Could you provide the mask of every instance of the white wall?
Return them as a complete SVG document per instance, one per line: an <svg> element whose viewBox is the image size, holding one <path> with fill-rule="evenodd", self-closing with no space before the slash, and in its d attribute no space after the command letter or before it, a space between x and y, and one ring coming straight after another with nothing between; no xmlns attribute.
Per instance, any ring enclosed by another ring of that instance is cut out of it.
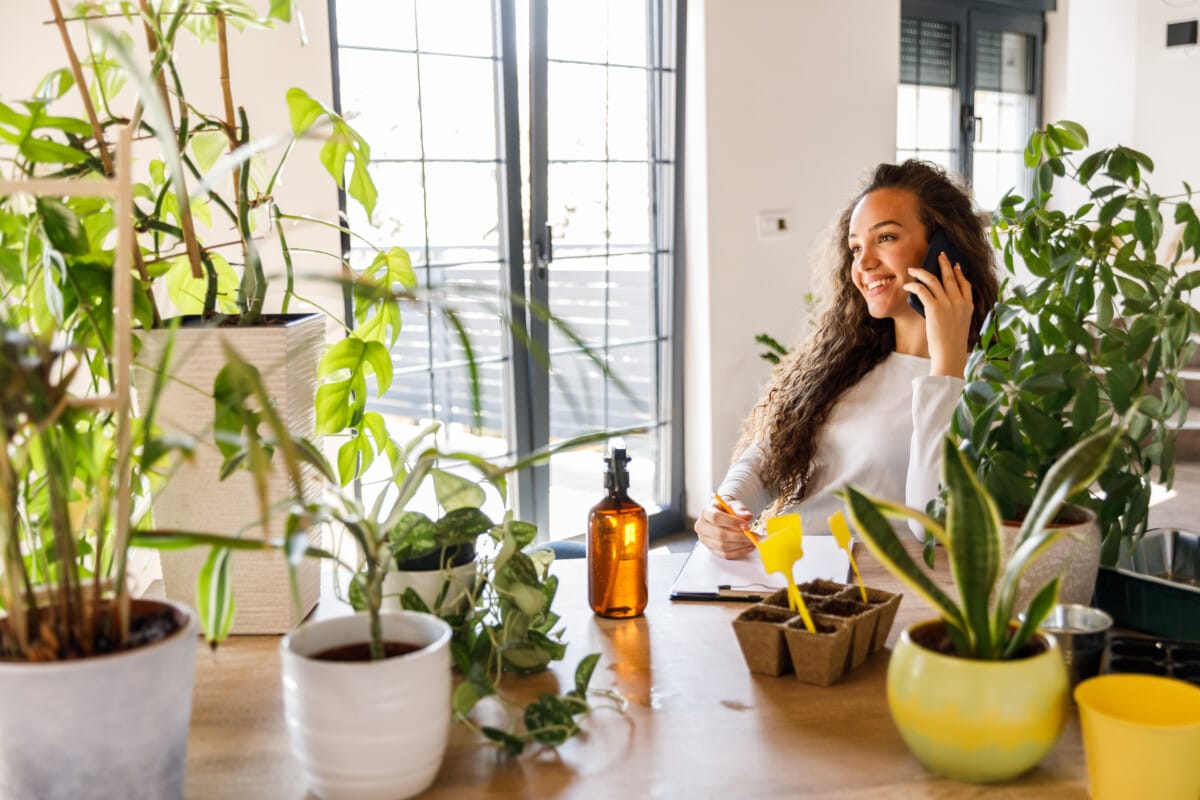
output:
<svg viewBox="0 0 1200 800"><path fill-rule="evenodd" d="M1109 147L1120 143L1150 154L1156 166L1150 181L1155 190L1164 194L1177 192L1183 180L1200 187L1200 147L1196 146L1200 123L1200 47L1165 48L1166 23L1200 18L1200 0L1058 0L1058 10L1047 15L1046 69L1044 118L1048 121L1066 118L1078 121L1088 129L1092 147Z"/></svg>
<svg viewBox="0 0 1200 800"><path fill-rule="evenodd" d="M1127 30L1117 43L1136 48L1137 80L1134 96L1134 147L1148 153L1155 161L1153 184L1156 191L1164 194L1178 192L1181 181L1186 180L1194 187L1200 187L1200 46L1166 49L1166 23L1200 18L1200 3L1195 0L1174 0L1169 4L1160 0L1139 0L1136 36Z"/></svg>
<svg viewBox="0 0 1200 800"><path fill-rule="evenodd" d="M1088 129L1090 147L1103 148L1123 144L1131 146L1135 139L1135 96L1137 69L1137 52L1132 40L1133 32L1137 30L1138 0L1058 0L1058 10L1047 13L1043 113L1043 121L1073 120ZM1058 189L1060 206L1074 208L1085 202L1083 190Z"/></svg>
<svg viewBox="0 0 1200 800"><path fill-rule="evenodd" d="M857 186L862 173L879 162L894 160L899 48L899 0L689 0L687 183L687 295L685 307L686 513L695 516L725 471L744 416L751 410L770 368L759 356L754 334L766 332L791 345L804 330L803 294L810 290L810 257L825 231ZM755 231L758 211L791 210L795 228L788 238L760 242Z"/></svg>

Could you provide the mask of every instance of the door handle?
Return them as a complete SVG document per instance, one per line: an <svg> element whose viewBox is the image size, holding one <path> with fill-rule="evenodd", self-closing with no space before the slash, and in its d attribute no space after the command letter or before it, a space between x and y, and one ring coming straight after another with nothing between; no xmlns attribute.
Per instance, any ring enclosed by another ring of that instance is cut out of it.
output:
<svg viewBox="0 0 1200 800"><path fill-rule="evenodd" d="M535 240L537 277L544 280L547 274L547 267L553 259L552 228L551 224L547 222L544 226L543 236Z"/></svg>

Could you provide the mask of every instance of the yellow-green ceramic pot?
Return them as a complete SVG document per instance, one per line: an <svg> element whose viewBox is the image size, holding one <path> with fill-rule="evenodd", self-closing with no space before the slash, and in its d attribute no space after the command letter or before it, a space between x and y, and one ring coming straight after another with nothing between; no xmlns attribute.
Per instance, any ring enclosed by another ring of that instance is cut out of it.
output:
<svg viewBox="0 0 1200 800"><path fill-rule="evenodd" d="M888 704L894 721L909 748L926 767L939 774L959 780L981 783L1009 780L1037 765L1055 745L1068 713L1068 675L1059 649L1052 637L1040 637L1045 649L1030 657L1001 661L984 661L944 655L916 643L927 640L932 630L943 625L939 619L917 623L904 630L889 662L887 681Z"/></svg>

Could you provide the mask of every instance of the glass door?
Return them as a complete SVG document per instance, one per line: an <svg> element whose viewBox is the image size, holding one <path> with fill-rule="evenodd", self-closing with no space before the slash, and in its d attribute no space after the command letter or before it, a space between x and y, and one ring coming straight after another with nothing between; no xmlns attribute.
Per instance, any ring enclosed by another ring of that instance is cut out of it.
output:
<svg viewBox="0 0 1200 800"><path fill-rule="evenodd" d="M647 432L625 440L631 456L632 495L657 517L651 529L682 525L674 368L675 136L676 6L668 0L399 0L385 4L362 0L333 1L336 101L370 143L380 203L372 221L350 212L347 247L358 264L373 258L376 247L399 245L409 252L423 288L451 296L460 321L470 336L483 390L482 424L475 425L463 347L436 302L404 309L402 333L393 352L394 382L384 398L371 405L400 441L438 418L446 446L509 461L583 433L638 426ZM516 478L509 501L549 539L583 534L588 510L602 494L603 445L561 454ZM521 303L502 301L509 290L571 325L569 335ZM514 334L498 312L518 321L529 335ZM370 474L363 491L386 484L386 475Z"/></svg>
<svg viewBox="0 0 1200 800"><path fill-rule="evenodd" d="M548 345L549 366L535 365L533 406L548 409L535 426L537 440L552 444L592 430L640 427L645 433L624 438L630 456L631 494L652 515L675 506L674 526L679 526L678 491L672 487L671 451L679 419L671 412L672 334L675 63L668 43L674 41L675 4L661 0L534 0L531 10L531 165L532 297L573 326L577 339L552 326L534 324L534 337ZM602 495L603 445L558 455L542 473L550 489L544 517L553 537L577 535L586 528L586 512ZM587 351L601 356L606 372Z"/></svg>
<svg viewBox="0 0 1200 800"><path fill-rule="evenodd" d="M1039 104L1040 68L1039 49L1040 25L1026 17L975 12L972 29L973 113L973 139L971 177L976 198L981 207L994 209L1007 191L1013 189L1027 197L1033 174L1024 166L1023 153L1030 134L1039 124Z"/></svg>

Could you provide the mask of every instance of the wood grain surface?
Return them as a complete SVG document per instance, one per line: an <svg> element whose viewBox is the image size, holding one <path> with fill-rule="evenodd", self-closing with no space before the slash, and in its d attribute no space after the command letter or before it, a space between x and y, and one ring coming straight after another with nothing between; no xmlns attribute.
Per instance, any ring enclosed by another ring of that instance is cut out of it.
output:
<svg viewBox="0 0 1200 800"><path fill-rule="evenodd" d="M671 603L666 596L685 556L657 553L650 560L650 603L643 618L619 621L593 617L586 601L586 562L562 561L554 566L561 580L556 607L562 615L570 645L564 662L542 676L508 679L505 692L525 698L572 684L575 664L588 652L602 652L592 686L618 689L629 700L626 712L600 711L582 722L583 733L555 751L533 749L516 759L501 756L462 725L453 725L446 760L427 798L723 798L819 797L823 798L1086 797L1086 776L1077 714L1073 710L1051 756L1020 780L996 786L976 786L941 778L925 770L908 751L888 716L885 681L889 649L878 652L832 687L823 688L797 683L792 677L759 677L747 672L730 624L744 604L703 602ZM282 714L278 636L235 637L214 653L199 643L185 795L190 798L304 798L308 791L289 749ZM859 547L856 551L867 584L894 592L904 588ZM931 616L929 609L909 591L901 604L889 647L906 624ZM322 601L321 616L339 612L335 602ZM950 584L943 564L938 582Z"/></svg>

